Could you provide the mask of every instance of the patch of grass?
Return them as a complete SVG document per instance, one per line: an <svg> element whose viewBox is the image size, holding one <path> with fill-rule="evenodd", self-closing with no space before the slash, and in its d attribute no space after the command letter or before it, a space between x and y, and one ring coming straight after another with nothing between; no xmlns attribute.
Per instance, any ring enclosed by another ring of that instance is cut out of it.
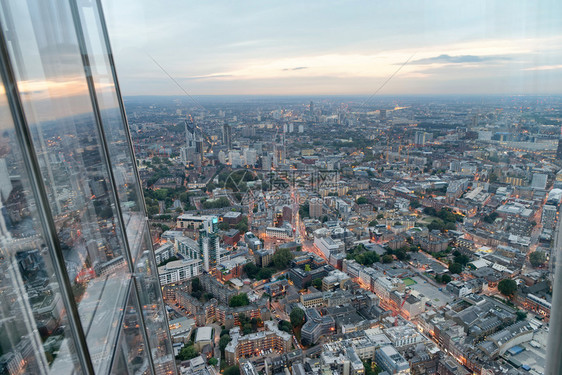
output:
<svg viewBox="0 0 562 375"><path fill-rule="evenodd" d="M402 280L406 286L410 286L416 284L416 282L410 278L406 278L402 279Z"/></svg>

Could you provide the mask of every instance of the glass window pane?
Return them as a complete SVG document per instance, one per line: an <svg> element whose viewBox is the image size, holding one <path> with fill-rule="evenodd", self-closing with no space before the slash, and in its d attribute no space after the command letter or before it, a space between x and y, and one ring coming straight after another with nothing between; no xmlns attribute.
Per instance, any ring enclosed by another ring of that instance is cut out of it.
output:
<svg viewBox="0 0 562 375"><path fill-rule="evenodd" d="M136 291L135 288L131 288L119 339L117 346L111 373L117 375L126 374L147 375L152 373L145 345L141 331L141 324L139 316L140 312L137 303Z"/></svg>
<svg viewBox="0 0 562 375"><path fill-rule="evenodd" d="M60 289L51 260L50 251L44 236L21 153L7 103L4 87L0 86L0 105L0 374L12 374L81 373L68 327L66 310L61 295Z"/></svg>
<svg viewBox="0 0 562 375"><path fill-rule="evenodd" d="M4 33L10 34L9 47L27 119L32 132L35 150L41 167L66 265L94 368L99 374L108 372L118 333L130 277L127 264L128 257L116 211L107 162L97 128L69 2L2 1L2 13L13 27Z"/></svg>
<svg viewBox="0 0 562 375"><path fill-rule="evenodd" d="M163 307L160 286L156 269L154 265L154 261L153 257L147 249L140 256L135 266L135 273L138 281L139 291L139 297L150 342L155 369L159 373L171 374L175 373L175 363L169 333L166 313ZM150 241L150 237L147 233L144 237L145 241Z"/></svg>
<svg viewBox="0 0 562 375"><path fill-rule="evenodd" d="M142 200L142 193L137 182L134 164L134 159L129 144L127 128L120 110L119 103L105 41L102 26L100 22L98 6L95 1L81 1L79 8L79 13L86 43L91 71L109 150L111 161L111 166L115 179L117 190L126 227L126 231L133 260L139 252L145 226L145 215Z"/></svg>

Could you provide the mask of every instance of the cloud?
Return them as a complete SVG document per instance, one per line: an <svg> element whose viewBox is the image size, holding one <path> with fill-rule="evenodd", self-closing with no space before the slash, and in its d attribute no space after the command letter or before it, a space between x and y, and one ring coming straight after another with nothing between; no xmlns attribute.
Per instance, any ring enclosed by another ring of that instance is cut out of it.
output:
<svg viewBox="0 0 562 375"><path fill-rule="evenodd" d="M504 56L488 56L466 55L462 55L452 56L447 54L443 54L438 56L416 60L409 63L414 65L433 64L449 64L480 63L485 62L504 61L511 60L511 58Z"/></svg>
<svg viewBox="0 0 562 375"><path fill-rule="evenodd" d="M281 69L284 71L294 71L307 69L310 68L305 66L301 66L299 67L291 68L287 68Z"/></svg>
<svg viewBox="0 0 562 375"><path fill-rule="evenodd" d="M541 66L531 67L523 69L525 71L534 71L553 70L557 70L562 69L562 65L545 65Z"/></svg>
<svg viewBox="0 0 562 375"><path fill-rule="evenodd" d="M194 76L185 77L182 79L190 80L209 79L217 78L221 78L232 77L232 74L210 74L206 75Z"/></svg>

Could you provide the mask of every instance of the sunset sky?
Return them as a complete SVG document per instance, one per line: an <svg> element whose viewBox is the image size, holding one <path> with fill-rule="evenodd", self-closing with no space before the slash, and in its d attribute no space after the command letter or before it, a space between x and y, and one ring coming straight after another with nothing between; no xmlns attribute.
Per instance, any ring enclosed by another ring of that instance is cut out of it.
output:
<svg viewBox="0 0 562 375"><path fill-rule="evenodd" d="M154 62L153 58L192 95L289 95L293 94L328 95L371 94L404 63L409 61L381 91L380 95L434 94L562 94L562 1L552 1L249 1L129 0L107 1L104 7L121 85L124 95L182 95L181 91Z"/></svg>

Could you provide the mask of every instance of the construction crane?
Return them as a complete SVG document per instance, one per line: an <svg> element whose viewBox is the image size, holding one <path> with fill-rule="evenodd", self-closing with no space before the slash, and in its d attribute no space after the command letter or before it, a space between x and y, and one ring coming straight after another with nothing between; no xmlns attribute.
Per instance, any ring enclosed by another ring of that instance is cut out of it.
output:
<svg viewBox="0 0 562 375"><path fill-rule="evenodd" d="M254 200L254 195L252 189L248 189L249 198L248 209L248 228L252 229L251 228L253 217L253 212L255 203Z"/></svg>
<svg viewBox="0 0 562 375"><path fill-rule="evenodd" d="M410 291L407 291L404 295L401 303L398 309L394 311L393 316L395 318L394 322L394 326L397 326L398 324L398 315L401 311L406 301L406 300L410 294Z"/></svg>

